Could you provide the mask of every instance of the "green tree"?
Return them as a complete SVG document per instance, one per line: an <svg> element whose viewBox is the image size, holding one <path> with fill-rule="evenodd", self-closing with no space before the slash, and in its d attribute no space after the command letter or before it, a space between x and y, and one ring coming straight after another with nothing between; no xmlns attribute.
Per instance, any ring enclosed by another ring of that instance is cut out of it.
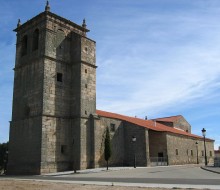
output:
<svg viewBox="0 0 220 190"><path fill-rule="evenodd" d="M107 171L108 169L108 162L111 156L111 149L110 134L108 126L106 130L105 142L104 153L105 159L107 163Z"/></svg>

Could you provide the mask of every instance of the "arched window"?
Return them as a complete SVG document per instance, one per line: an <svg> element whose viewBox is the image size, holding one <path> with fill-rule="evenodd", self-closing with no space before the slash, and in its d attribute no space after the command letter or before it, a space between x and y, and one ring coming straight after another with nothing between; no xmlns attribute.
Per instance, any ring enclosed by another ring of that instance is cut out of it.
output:
<svg viewBox="0 0 220 190"><path fill-rule="evenodd" d="M57 32L56 37L56 53L57 57L62 58L63 58L63 57L65 53L65 35L64 30L63 32L60 28Z"/></svg>
<svg viewBox="0 0 220 190"><path fill-rule="evenodd" d="M22 44L21 55L23 56L27 54L27 46L28 38L26 34L22 39Z"/></svg>
<svg viewBox="0 0 220 190"><path fill-rule="evenodd" d="M36 29L33 34L32 48L32 51L37 50L39 45L39 31L40 30Z"/></svg>

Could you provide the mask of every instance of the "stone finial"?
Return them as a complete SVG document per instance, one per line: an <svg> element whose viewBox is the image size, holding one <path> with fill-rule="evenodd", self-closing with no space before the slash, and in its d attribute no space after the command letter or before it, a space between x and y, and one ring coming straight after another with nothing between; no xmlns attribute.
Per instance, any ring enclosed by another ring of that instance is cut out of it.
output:
<svg viewBox="0 0 220 190"><path fill-rule="evenodd" d="M49 12L50 10L50 8L49 1L47 0L45 8L46 9L44 10Z"/></svg>
<svg viewBox="0 0 220 190"><path fill-rule="evenodd" d="M87 24L86 26L86 22L84 18L83 21L82 27L85 28L86 28Z"/></svg>
<svg viewBox="0 0 220 190"><path fill-rule="evenodd" d="M18 20L17 27L20 27L21 26L21 22L19 18Z"/></svg>

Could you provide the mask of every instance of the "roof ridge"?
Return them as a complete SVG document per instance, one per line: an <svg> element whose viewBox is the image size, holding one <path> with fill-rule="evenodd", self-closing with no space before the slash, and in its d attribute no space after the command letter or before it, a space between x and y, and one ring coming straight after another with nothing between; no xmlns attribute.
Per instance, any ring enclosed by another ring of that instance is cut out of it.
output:
<svg viewBox="0 0 220 190"><path fill-rule="evenodd" d="M97 109L96 111L105 112L105 113L114 114L119 116L132 118L135 119L139 119L145 121L147 120L141 118L130 116L120 114L112 112L100 110Z"/></svg>
<svg viewBox="0 0 220 190"><path fill-rule="evenodd" d="M173 116L163 117L152 119L151 120L163 119L175 117L184 117L181 115L177 115Z"/></svg>

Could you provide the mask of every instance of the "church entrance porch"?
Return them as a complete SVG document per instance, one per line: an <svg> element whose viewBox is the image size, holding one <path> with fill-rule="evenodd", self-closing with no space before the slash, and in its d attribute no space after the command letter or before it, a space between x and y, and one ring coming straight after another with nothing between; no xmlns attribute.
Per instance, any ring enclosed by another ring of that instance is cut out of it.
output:
<svg viewBox="0 0 220 190"><path fill-rule="evenodd" d="M159 132L151 130L148 131L149 139L149 152L150 162L150 166L167 166L168 164L167 147L166 138L166 134L164 133Z"/></svg>

